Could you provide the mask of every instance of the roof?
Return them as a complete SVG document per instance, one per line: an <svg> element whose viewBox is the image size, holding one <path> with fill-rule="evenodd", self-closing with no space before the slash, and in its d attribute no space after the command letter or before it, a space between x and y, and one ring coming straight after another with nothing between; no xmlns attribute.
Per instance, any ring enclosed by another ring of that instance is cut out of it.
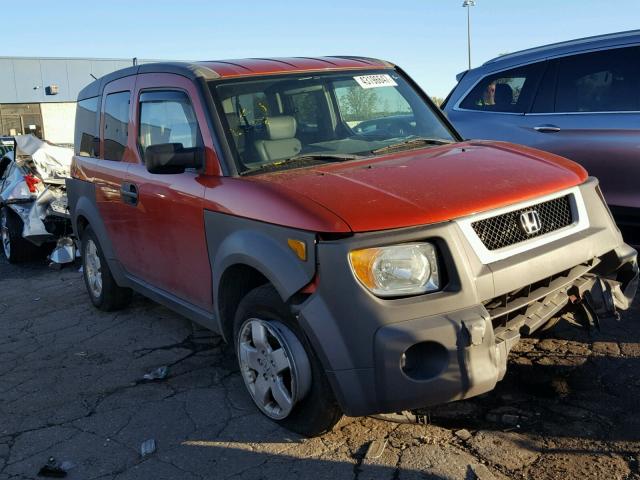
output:
<svg viewBox="0 0 640 480"><path fill-rule="evenodd" d="M216 72L222 78L230 77L285 73L290 72L332 70L341 69L388 68L392 66L389 62L371 58L347 56L333 56L329 57L301 57L279 58L254 58L235 60L222 60L199 62L199 64Z"/></svg>
<svg viewBox="0 0 640 480"><path fill-rule="evenodd" d="M552 58L572 54L582 51L593 50L626 45L640 44L640 30L632 30L623 32L613 33L571 40L532 48L500 56L487 61L484 65L499 66L513 66L545 58Z"/></svg>
<svg viewBox="0 0 640 480"><path fill-rule="evenodd" d="M99 95L104 85L116 79L140 73L176 73L194 79L200 77L208 80L259 75L282 74L294 72L312 72L357 69L369 69L392 68L393 64L385 61L366 57L344 56L330 56L326 57L255 58L207 61L199 62L162 62L139 65L115 71L100 78L81 90L78 96L79 100Z"/></svg>

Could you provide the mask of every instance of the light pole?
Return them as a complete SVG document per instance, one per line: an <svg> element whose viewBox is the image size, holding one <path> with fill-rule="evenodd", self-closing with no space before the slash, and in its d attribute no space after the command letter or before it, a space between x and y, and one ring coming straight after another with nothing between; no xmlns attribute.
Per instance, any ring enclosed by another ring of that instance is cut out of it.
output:
<svg viewBox="0 0 640 480"><path fill-rule="evenodd" d="M468 68L471 69L471 51L470 28L470 8L476 5L475 0L464 0L462 7L467 7L467 26L468 48Z"/></svg>

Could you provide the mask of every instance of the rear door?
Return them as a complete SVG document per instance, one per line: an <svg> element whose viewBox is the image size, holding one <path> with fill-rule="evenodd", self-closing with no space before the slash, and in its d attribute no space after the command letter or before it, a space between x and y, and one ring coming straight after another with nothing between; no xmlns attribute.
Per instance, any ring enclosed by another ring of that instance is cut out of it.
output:
<svg viewBox="0 0 640 480"><path fill-rule="evenodd" d="M77 141L79 145L78 157L84 177L95 185L97 208L115 252L116 258L126 270L130 268L135 259L130 247L131 238L128 226L131 219L131 212L121 194L122 185L126 182L127 170L133 157L130 146L130 99L135 83L135 75L113 81L105 86L102 97L95 97L81 101L78 105L81 114L86 114L87 124L86 130ZM91 119L95 117L94 111L99 117L97 136L91 127Z"/></svg>
<svg viewBox="0 0 640 480"><path fill-rule="evenodd" d="M213 148L211 138L206 128L205 113L198 91L193 82L179 75L165 74L140 74L137 81L135 97L136 139L135 160L129 171L129 187L136 192L136 203L129 208L134 218L132 225L132 234L135 239L132 250L137 259L130 272L148 284L206 310L212 310L211 272L204 230L204 185L202 171L188 170L180 174L150 174L143 162L145 149L152 145L171 143L181 143L184 148L201 147Z"/></svg>
<svg viewBox="0 0 640 480"><path fill-rule="evenodd" d="M529 139L523 143L567 157L583 165L591 175L598 177L607 201L614 206L640 208L640 191L637 186L640 175L640 47L628 47L564 57L554 61L543 81L530 113L526 115L525 128Z"/></svg>

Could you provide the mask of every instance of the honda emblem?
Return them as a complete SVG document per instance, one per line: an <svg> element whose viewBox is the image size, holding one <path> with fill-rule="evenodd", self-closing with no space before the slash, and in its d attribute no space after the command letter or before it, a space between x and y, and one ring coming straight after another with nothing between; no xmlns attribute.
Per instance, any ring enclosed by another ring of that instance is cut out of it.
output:
<svg viewBox="0 0 640 480"><path fill-rule="evenodd" d="M524 232L528 235L532 235L540 231L542 227L540 217L536 210L530 210L524 212L520 214L520 224Z"/></svg>

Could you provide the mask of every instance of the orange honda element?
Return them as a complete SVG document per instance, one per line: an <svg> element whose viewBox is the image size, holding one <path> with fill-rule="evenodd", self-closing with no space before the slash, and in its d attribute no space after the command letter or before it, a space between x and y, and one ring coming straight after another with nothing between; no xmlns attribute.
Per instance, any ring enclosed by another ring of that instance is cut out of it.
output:
<svg viewBox="0 0 640 480"><path fill-rule="evenodd" d="M358 416L410 410L465 398L491 390L505 374L508 353L519 338L553 322L570 309L588 326L629 307L639 282L636 252L624 243L602 198L597 181L578 165L559 156L503 142L464 141L424 93L399 67L385 61L354 57L325 57L144 64L117 71L92 83L79 93L72 178L68 182L69 204L76 233L81 239L85 283L92 303L102 311L123 308L136 290L220 334L235 347L241 375L253 402L269 419L309 437L330 430L343 414Z"/></svg>

